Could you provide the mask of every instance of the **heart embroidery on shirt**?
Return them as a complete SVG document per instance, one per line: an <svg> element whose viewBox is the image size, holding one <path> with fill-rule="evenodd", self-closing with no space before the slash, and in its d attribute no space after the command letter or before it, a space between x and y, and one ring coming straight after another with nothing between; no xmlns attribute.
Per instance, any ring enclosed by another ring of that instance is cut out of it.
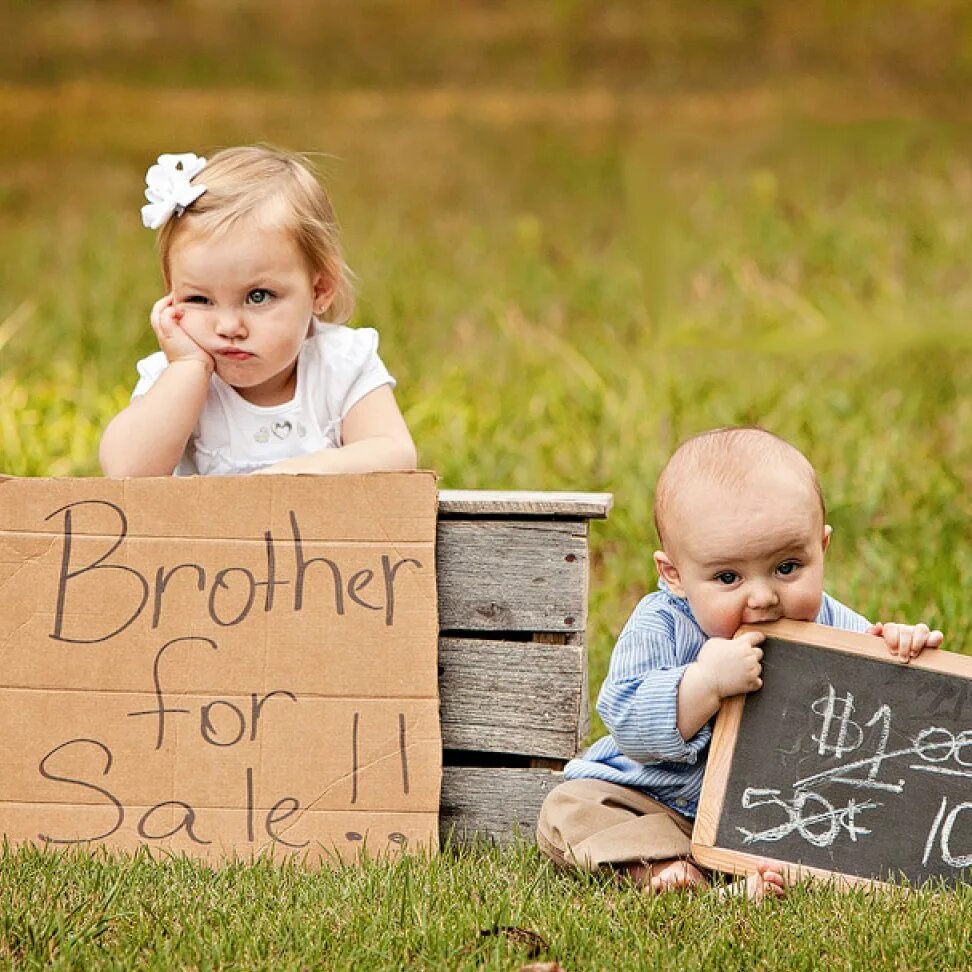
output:
<svg viewBox="0 0 972 972"><path fill-rule="evenodd" d="M280 439L286 439L292 431L292 425L290 421L276 422L272 427L273 434Z"/></svg>

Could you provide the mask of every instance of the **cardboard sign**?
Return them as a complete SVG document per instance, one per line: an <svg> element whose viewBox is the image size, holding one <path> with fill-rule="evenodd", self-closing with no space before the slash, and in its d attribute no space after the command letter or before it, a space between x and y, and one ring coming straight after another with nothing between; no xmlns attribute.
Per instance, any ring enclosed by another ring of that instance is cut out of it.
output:
<svg viewBox="0 0 972 972"><path fill-rule="evenodd" d="M762 689L724 701L715 727L693 838L693 856L710 867L751 872L758 857L776 860L794 875L840 876L841 882L866 884L902 879L915 885L931 879L954 884L972 879L972 658L948 651L928 650L905 667L890 656L881 639L802 622L784 621L758 626L765 633Z"/></svg>
<svg viewBox="0 0 972 972"><path fill-rule="evenodd" d="M437 603L435 581L436 485L431 472L348 476L101 480L0 479L0 831L13 843L134 849L142 845L215 861L231 857L302 855L310 862L436 846L441 759L437 688Z"/></svg>

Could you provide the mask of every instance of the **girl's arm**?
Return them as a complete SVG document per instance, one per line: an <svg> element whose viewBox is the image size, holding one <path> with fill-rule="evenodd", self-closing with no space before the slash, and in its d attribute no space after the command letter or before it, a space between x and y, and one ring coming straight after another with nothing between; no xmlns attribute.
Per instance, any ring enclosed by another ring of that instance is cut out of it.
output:
<svg viewBox="0 0 972 972"><path fill-rule="evenodd" d="M184 312L171 293L156 301L149 319L169 364L146 394L134 400L107 425L101 440L99 455L103 471L108 477L169 476L178 463L205 403L210 379L215 366L212 356L202 349L181 327Z"/></svg>
<svg viewBox="0 0 972 972"><path fill-rule="evenodd" d="M146 394L135 399L108 424L102 436L99 453L102 469L107 477L170 476L180 459L205 403L212 369L200 360L184 360L170 363Z"/></svg>
<svg viewBox="0 0 972 972"><path fill-rule="evenodd" d="M342 446L338 448L327 448L311 454L287 459L259 471L264 474L327 473L349 473L416 469L417 462L416 449L389 385L382 385L365 396L350 409L342 423Z"/></svg>

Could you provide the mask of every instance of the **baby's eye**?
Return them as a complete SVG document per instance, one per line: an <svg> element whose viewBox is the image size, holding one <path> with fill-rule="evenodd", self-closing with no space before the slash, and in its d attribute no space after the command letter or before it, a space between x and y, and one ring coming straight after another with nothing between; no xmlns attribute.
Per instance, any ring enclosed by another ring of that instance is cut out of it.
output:
<svg viewBox="0 0 972 972"><path fill-rule="evenodd" d="M738 575L732 571L724 571L715 575L715 580L724 585L729 586L736 582Z"/></svg>
<svg viewBox="0 0 972 972"><path fill-rule="evenodd" d="M256 305L264 304L273 298L274 294L269 290L265 288L257 288L249 292L247 299L249 303Z"/></svg>
<svg viewBox="0 0 972 972"><path fill-rule="evenodd" d="M795 561L786 561L777 566L777 573L782 576L788 576L793 574L799 568L800 564Z"/></svg>
<svg viewBox="0 0 972 972"><path fill-rule="evenodd" d="M203 305L209 304L209 299L202 295L190 295L182 299L181 303Z"/></svg>

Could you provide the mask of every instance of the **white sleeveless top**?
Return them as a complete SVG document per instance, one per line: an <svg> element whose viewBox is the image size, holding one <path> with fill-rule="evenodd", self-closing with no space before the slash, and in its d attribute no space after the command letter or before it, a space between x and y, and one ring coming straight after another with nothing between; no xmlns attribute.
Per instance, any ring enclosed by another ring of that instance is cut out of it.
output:
<svg viewBox="0 0 972 972"><path fill-rule="evenodd" d="M372 328L357 329L315 321L311 335L306 339L298 357L295 395L290 402L273 406L259 406L249 403L215 373L211 376L207 400L174 475L225 475L249 473L285 459L341 445L341 422L351 408L368 393L385 384L396 385L378 355L378 333ZM145 395L169 364L161 350L138 362L139 379L131 398Z"/></svg>

